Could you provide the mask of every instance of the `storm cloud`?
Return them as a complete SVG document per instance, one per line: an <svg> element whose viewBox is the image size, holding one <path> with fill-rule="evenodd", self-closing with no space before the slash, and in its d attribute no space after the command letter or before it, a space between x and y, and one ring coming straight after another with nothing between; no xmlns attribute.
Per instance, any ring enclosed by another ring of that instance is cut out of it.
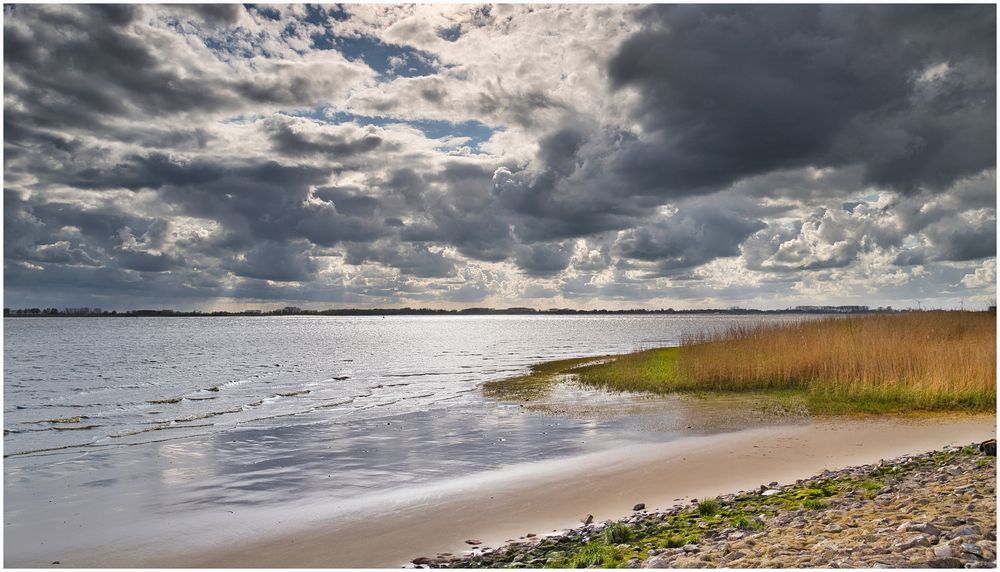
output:
<svg viewBox="0 0 1000 572"><path fill-rule="evenodd" d="M956 305L958 300L987 302L996 296L996 8L989 5L842 5L472 6L12 5L4 7L4 305L247 307L280 303L362 306L544 305L583 307L685 307L751 305L774 308L817 303Z"/></svg>

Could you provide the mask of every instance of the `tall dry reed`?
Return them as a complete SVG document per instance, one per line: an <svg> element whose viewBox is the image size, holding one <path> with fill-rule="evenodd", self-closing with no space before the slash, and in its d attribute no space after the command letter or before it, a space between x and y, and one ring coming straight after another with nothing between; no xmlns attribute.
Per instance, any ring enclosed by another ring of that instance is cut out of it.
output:
<svg viewBox="0 0 1000 572"><path fill-rule="evenodd" d="M994 314L943 311L827 318L780 325L736 326L720 333L685 339L677 355L677 373L690 384L707 389L732 390L801 388L807 390L813 404L840 403L850 410L850 403L878 403L916 409L994 409L996 401L996 327Z"/></svg>

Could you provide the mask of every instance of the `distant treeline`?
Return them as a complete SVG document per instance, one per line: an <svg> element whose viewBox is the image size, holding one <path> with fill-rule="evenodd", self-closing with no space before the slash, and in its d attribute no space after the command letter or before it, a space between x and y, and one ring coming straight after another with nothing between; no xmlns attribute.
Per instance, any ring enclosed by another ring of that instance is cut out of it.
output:
<svg viewBox="0 0 1000 572"><path fill-rule="evenodd" d="M870 308L866 306L800 306L778 310L764 310L733 307L724 309L668 309L584 310L557 308L541 310L524 307L515 307L503 309L491 308L469 308L458 310L415 308L342 309L308 310L291 306L269 311L258 310L202 312L167 309L154 310L150 309L119 311L85 307L60 309L52 308L4 309L4 317L214 317L237 316L357 316L430 315L602 315L637 314L726 314L741 315L764 314L859 314L876 312L885 313L901 311L888 307Z"/></svg>

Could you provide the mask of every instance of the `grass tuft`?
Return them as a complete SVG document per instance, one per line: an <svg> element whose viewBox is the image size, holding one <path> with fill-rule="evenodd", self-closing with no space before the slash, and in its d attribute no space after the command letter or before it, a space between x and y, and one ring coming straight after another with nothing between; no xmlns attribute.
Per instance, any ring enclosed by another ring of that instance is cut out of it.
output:
<svg viewBox="0 0 1000 572"><path fill-rule="evenodd" d="M624 559L624 554L622 550L614 546L599 542L592 542L587 544L569 560L569 568L582 568L603 567L608 568L617 567Z"/></svg>
<svg viewBox="0 0 1000 572"><path fill-rule="evenodd" d="M705 499L697 502L697 510L700 515L705 516L712 516L718 513L721 509L721 505L717 499Z"/></svg>
<svg viewBox="0 0 1000 572"><path fill-rule="evenodd" d="M750 531L755 531L764 529L765 525L757 519L751 518L746 515L742 514L732 519L730 523L732 526L741 530Z"/></svg>
<svg viewBox="0 0 1000 572"><path fill-rule="evenodd" d="M633 536L631 527L621 522L614 522L606 527L603 532L604 539L610 544L620 544L629 542Z"/></svg>
<svg viewBox="0 0 1000 572"><path fill-rule="evenodd" d="M828 508L830 505L828 501L817 499L807 499L802 502L802 507L806 509L813 510L820 510Z"/></svg>

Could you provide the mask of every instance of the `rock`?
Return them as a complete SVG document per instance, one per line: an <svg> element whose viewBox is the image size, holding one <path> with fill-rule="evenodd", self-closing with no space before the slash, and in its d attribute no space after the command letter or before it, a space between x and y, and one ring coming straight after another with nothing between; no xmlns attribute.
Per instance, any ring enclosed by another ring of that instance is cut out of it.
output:
<svg viewBox="0 0 1000 572"><path fill-rule="evenodd" d="M901 552L919 546L930 546L930 543L927 537L923 535L918 535L900 542L894 543L892 547L895 552Z"/></svg>
<svg viewBox="0 0 1000 572"><path fill-rule="evenodd" d="M964 536L968 536L979 535L980 531L978 527L972 526L963 526L948 534L947 537L952 539Z"/></svg>
<svg viewBox="0 0 1000 572"><path fill-rule="evenodd" d="M954 552L950 545L944 544L939 544L933 548L933 552L935 557L940 558L950 558L954 556Z"/></svg>
<svg viewBox="0 0 1000 572"><path fill-rule="evenodd" d="M954 490L955 494L963 494L971 492L975 490L975 484L971 484L958 487Z"/></svg>
<svg viewBox="0 0 1000 572"><path fill-rule="evenodd" d="M926 562L925 568L964 568L964 562L958 558L950 557L933 559Z"/></svg>
<svg viewBox="0 0 1000 572"><path fill-rule="evenodd" d="M537 536L535 533L527 533L526 536L528 538L533 538Z"/></svg>
<svg viewBox="0 0 1000 572"><path fill-rule="evenodd" d="M724 563L728 564L736 561L742 559L747 556L747 553L742 551L737 550L727 555L724 559Z"/></svg>
<svg viewBox="0 0 1000 572"><path fill-rule="evenodd" d="M918 523L906 522L898 527L898 532L919 532L931 536L941 536L941 531L935 526L928 523Z"/></svg>
<svg viewBox="0 0 1000 572"><path fill-rule="evenodd" d="M632 510L635 511L640 511L645 509L645 504L643 503L639 503L635 505L634 505Z"/></svg>
<svg viewBox="0 0 1000 572"><path fill-rule="evenodd" d="M762 497L763 496L767 497L775 495L780 493L782 491L780 491L776 489L767 489L760 493Z"/></svg>
<svg viewBox="0 0 1000 572"><path fill-rule="evenodd" d="M687 544L682 547L682 550L686 553L695 553L699 552L699 548L697 545L693 544Z"/></svg>
<svg viewBox="0 0 1000 572"><path fill-rule="evenodd" d="M483 544L481 543L483 542L477 539L469 539L464 542L467 544L472 545L474 546L479 545Z"/></svg>
<svg viewBox="0 0 1000 572"><path fill-rule="evenodd" d="M991 439L981 443L979 446L979 451L985 453L986 455L996 457L996 439Z"/></svg>
<svg viewBox="0 0 1000 572"><path fill-rule="evenodd" d="M435 560L431 558L427 557L419 557L410 561L415 565L420 566L425 565L429 565L435 562Z"/></svg>
<svg viewBox="0 0 1000 572"><path fill-rule="evenodd" d="M588 525L592 524L594 520L594 516L592 514L588 514L583 520L583 524Z"/></svg>
<svg viewBox="0 0 1000 572"><path fill-rule="evenodd" d="M644 563L643 568L671 568L671 558L666 556L658 556L649 559Z"/></svg>
<svg viewBox="0 0 1000 572"><path fill-rule="evenodd" d="M978 545L970 543L962 543L961 548L964 554L971 554L979 558L983 558L983 551Z"/></svg>
<svg viewBox="0 0 1000 572"><path fill-rule="evenodd" d="M844 529L840 524L833 523L824 528L824 532L831 533L838 533L843 531Z"/></svg>
<svg viewBox="0 0 1000 572"><path fill-rule="evenodd" d="M694 557L680 557L673 561L671 568L680 568L685 569L702 568L706 567L706 563Z"/></svg>

